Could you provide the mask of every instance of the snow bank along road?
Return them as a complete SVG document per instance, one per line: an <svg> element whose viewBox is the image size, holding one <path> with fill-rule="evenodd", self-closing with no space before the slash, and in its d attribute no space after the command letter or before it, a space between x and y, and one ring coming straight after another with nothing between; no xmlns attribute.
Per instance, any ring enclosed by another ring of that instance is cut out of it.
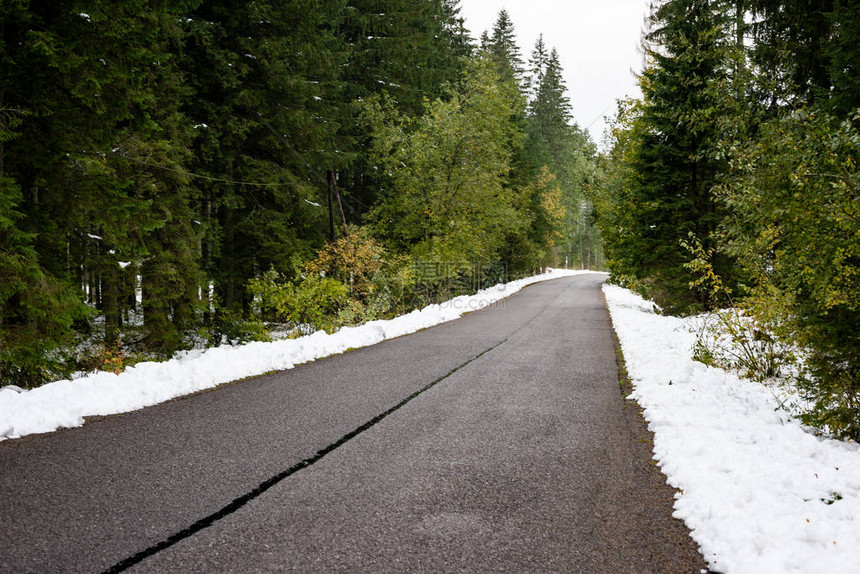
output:
<svg viewBox="0 0 860 574"><path fill-rule="evenodd" d="M92 421L84 427L0 443L0 572L89 572L412 571L698 572L703 563L681 522L670 518L673 493L650 462L651 448L638 413L619 390L611 328L600 290L602 275L584 275L532 285L496 306L422 332L123 415Z"/></svg>

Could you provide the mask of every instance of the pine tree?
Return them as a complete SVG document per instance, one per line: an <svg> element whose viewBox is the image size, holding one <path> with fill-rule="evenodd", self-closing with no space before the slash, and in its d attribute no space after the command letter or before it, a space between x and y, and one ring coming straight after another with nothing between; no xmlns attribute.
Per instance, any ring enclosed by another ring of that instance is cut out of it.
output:
<svg viewBox="0 0 860 574"><path fill-rule="evenodd" d="M829 72L831 54L825 47L832 36L833 26L830 16L833 11L834 0L803 0L799 1L769 0L748 0L749 8L755 17L752 29L755 42L752 52L753 61L761 68L762 77L767 80L764 95L773 108L784 101L798 98L802 101L810 102L821 97L827 98L832 85Z"/></svg>
<svg viewBox="0 0 860 574"><path fill-rule="evenodd" d="M44 271L40 265L38 255L33 246L33 235L23 232L19 227L23 215L18 209L23 197L17 182L7 175L5 167L5 144L21 136L17 129L22 123L24 110L7 107L0 97L0 383L29 387L68 374L69 367L64 361L69 355L68 349L74 343L71 327L73 320L86 317L86 309L72 291ZM3 42L5 35L0 40L0 53L10 54ZM0 12L5 22L12 20L12 14ZM6 85L4 77L0 82ZM24 16L19 12L15 17Z"/></svg>
<svg viewBox="0 0 860 574"><path fill-rule="evenodd" d="M58 292L71 301L81 289L92 306L105 314L104 344L117 344L122 312L135 297L119 264L138 263L163 250L151 233L174 221L186 231L170 233L194 242L182 207L191 201L184 184L175 174L184 161L184 124L176 109L184 93L171 52L180 40L176 18L195 2L164 5L142 1L117 4L68 3L28 5L19 19L4 20L4 33L16 38L4 76L4 96L28 111L20 136L11 142L5 168L13 176L23 195L21 229L35 233L33 246L43 273L57 285ZM193 276L193 260L180 266Z"/></svg>
<svg viewBox="0 0 860 574"><path fill-rule="evenodd" d="M535 129L537 138L546 146L552 166L561 168L568 159L567 154L570 150L570 145L573 133L572 126L572 109L564 80L557 50L554 47L546 57L542 68L536 76L538 80L534 89L534 96L530 103L528 113Z"/></svg>
<svg viewBox="0 0 860 574"><path fill-rule="evenodd" d="M461 15L460 0L442 0L442 8L441 13L442 17L445 42L450 52L451 61L456 64L455 69L458 74L462 71L460 61L473 55L473 42L469 35L468 31L465 27L465 20Z"/></svg>
<svg viewBox="0 0 860 574"><path fill-rule="evenodd" d="M402 111L414 115L420 115L424 108L424 98L434 99L442 94L445 84L455 82L460 72L460 58L468 53L468 42L456 2L449 0L349 0L346 18L341 27L341 32L350 46L350 58L343 71L345 80L349 86L348 99L354 100L384 91L390 95Z"/></svg>
<svg viewBox="0 0 860 574"><path fill-rule="evenodd" d="M827 107L830 112L840 118L849 118L860 106L860 4L850 0L835 0L831 20L832 26L829 41L824 49L829 58L829 73L832 89Z"/></svg>
<svg viewBox="0 0 860 574"><path fill-rule="evenodd" d="M788 2L783 0L747 0L737 3L738 9L747 9L753 14L751 29L754 42L750 50L751 59L759 71L757 87L762 103L767 106L771 115L777 114L787 105L795 108L800 105L821 104L845 117L860 105L857 87L857 63L860 56L857 39L860 35L860 6L857 2L842 0L809 0Z"/></svg>
<svg viewBox="0 0 860 574"><path fill-rule="evenodd" d="M540 34L533 49L528 63L529 67L524 79L524 90L528 98L530 106L537 99L537 91L543 82L543 79L548 62L549 54L542 34Z"/></svg>

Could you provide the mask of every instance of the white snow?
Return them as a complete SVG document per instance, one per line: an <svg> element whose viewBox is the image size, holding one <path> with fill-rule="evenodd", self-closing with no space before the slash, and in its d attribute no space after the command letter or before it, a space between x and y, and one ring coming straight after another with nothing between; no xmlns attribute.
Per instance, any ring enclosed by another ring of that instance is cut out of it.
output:
<svg viewBox="0 0 860 574"><path fill-rule="evenodd" d="M145 362L129 368L119 374L101 372L72 380L58 381L30 390L7 387L0 388L0 440L83 425L84 417L128 412L232 381L272 371L292 368L296 365L356 348L367 346L455 319L467 312L486 307L535 282L591 272L585 271L551 270L543 274L491 287L470 296L462 296L385 321L373 321L357 327L345 327L332 334L320 331L304 337L264 343L258 342L237 346L228 345L184 353L166 362Z"/></svg>
<svg viewBox="0 0 860 574"><path fill-rule="evenodd" d="M654 436L654 457L671 485L676 488L675 516L684 520L712 570L729 574L773 574L819 572L860 572L860 445L815 436L779 408L779 399L767 387L691 360L697 318L682 319L654 314L655 305L620 287L606 285L604 291L635 390L631 395L642 407ZM0 440L84 424L84 417L123 413L242 378L283 369L459 318L465 312L489 306L534 282L587 272L552 270L545 274L501 285L385 321L377 321L327 334L321 331L302 338L186 352L169 361L141 363L118 375L104 372L24 390L14 386L0 387Z"/></svg>
<svg viewBox="0 0 860 574"><path fill-rule="evenodd" d="M860 573L860 445L816 436L779 408L779 400L767 387L691 360L697 320L655 315L653 304L620 287L607 285L603 288L635 391L631 395L642 407L654 436L654 456L670 484L681 491L676 495L675 516L684 520L712 570L729 574L778 574L819 572Z"/></svg>

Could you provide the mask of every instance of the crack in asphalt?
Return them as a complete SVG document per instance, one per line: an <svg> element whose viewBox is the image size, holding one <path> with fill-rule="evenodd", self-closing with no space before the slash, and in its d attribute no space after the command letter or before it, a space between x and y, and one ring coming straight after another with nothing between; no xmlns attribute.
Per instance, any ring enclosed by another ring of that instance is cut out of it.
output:
<svg viewBox="0 0 860 574"><path fill-rule="evenodd" d="M103 572L107 574L122 572L196 534L237 511L270 489L295 473L316 463L327 455L377 424L419 396L471 363L505 343L509 338L505 338L416 391L397 404L318 451L314 455L299 462L282 472L264 481L252 490L238 497L217 511L201 519L161 541L133 555L118 562Z"/></svg>

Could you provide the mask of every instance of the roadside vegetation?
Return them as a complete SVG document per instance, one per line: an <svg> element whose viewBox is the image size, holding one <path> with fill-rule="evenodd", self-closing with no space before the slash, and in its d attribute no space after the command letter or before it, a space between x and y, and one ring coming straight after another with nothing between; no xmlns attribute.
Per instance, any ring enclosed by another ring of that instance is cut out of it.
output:
<svg viewBox="0 0 860 574"><path fill-rule="evenodd" d="M836 436L860 440L860 195L857 166L860 155L860 7L857 3L823 0L800 3L769 0L667 0L654 5L644 38L647 66L640 79L643 99L620 102L611 139L611 149L602 159L602 184L592 194L609 266L616 281L654 299L666 312L686 314L708 313L695 354L702 362L737 369L754 379L792 385L807 403L802 420Z"/></svg>
<svg viewBox="0 0 860 574"><path fill-rule="evenodd" d="M455 0L326 0L243 3L195 0L168 3L137 0L117 2L5 2L0 8L0 381L28 388L97 368L116 372L137 361L166 358L183 349L290 336L382 318L549 266L600 267L603 253L586 190L596 177L595 147L573 120L558 54L539 40L528 58L522 57L506 11L479 40L468 37Z"/></svg>

